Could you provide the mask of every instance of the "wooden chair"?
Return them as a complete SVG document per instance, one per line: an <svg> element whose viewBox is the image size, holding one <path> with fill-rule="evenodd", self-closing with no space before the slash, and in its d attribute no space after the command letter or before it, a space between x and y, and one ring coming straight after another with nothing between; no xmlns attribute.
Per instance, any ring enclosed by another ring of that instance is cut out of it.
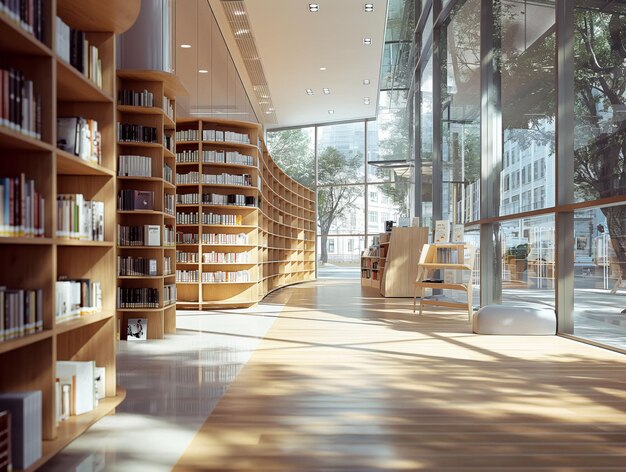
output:
<svg viewBox="0 0 626 472"><path fill-rule="evenodd" d="M476 248L468 244L460 243L440 243L438 244L425 244L423 248L419 259L417 276L415 282L413 312L416 312L416 304L418 295L420 299L419 315L421 315L425 304L442 306L454 308L463 308L467 310L469 320L471 320L473 309L472 284L472 274L476 252ZM424 299L424 292L426 288L435 289L460 290L467 294L467 303ZM435 270L456 270L469 272L468 282L433 282L430 277Z"/></svg>

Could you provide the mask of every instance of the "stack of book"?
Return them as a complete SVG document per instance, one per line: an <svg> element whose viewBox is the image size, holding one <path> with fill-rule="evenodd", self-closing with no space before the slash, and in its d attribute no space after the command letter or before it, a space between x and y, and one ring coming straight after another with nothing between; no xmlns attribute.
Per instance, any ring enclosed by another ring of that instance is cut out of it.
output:
<svg viewBox="0 0 626 472"><path fill-rule="evenodd" d="M250 139L248 134L234 132L232 131L210 130L202 130L202 141L212 141L231 142L243 144L250 144Z"/></svg>
<svg viewBox="0 0 626 472"><path fill-rule="evenodd" d="M167 306L176 303L176 285L174 284L168 284L164 285L164 293L163 297L164 301L164 306Z"/></svg>
<svg viewBox="0 0 626 472"><path fill-rule="evenodd" d="M243 225L243 215L227 214L203 213L202 216L202 224L209 225Z"/></svg>
<svg viewBox="0 0 626 472"><path fill-rule="evenodd" d="M98 128L98 123L96 120L82 117L73 116L57 118L57 147L60 149L89 162L100 164L102 159L101 138L101 134Z"/></svg>
<svg viewBox="0 0 626 472"><path fill-rule="evenodd" d="M146 90L140 92L129 90L120 89L118 92L118 105L136 106L143 107L154 107L154 94Z"/></svg>
<svg viewBox="0 0 626 472"><path fill-rule="evenodd" d="M243 233L237 234L227 234L204 233L202 236L202 244L223 244L230 245L241 244L245 245L248 244L248 239L247 235Z"/></svg>
<svg viewBox="0 0 626 472"><path fill-rule="evenodd" d="M121 123L117 122L117 138L118 142L133 142L156 143L158 142L157 128L135 124Z"/></svg>
<svg viewBox="0 0 626 472"><path fill-rule="evenodd" d="M35 181L27 179L23 173L19 177L9 178L0 178L0 237L43 237L45 225L45 200L42 195L35 190Z"/></svg>
<svg viewBox="0 0 626 472"><path fill-rule="evenodd" d="M176 270L176 281L182 283L193 283L199 281L199 272L196 270Z"/></svg>
<svg viewBox="0 0 626 472"><path fill-rule="evenodd" d="M176 242L175 241L175 231L173 227L174 226L164 225L163 228L163 245L166 246L175 246Z"/></svg>
<svg viewBox="0 0 626 472"><path fill-rule="evenodd" d="M105 385L106 367L97 367L95 361L56 361L56 393L55 397L56 405L56 423L66 420L71 416L80 415L92 411L106 395Z"/></svg>
<svg viewBox="0 0 626 472"><path fill-rule="evenodd" d="M0 341L8 340L30 335L43 330L43 290L8 289L5 287L0 287Z"/></svg>
<svg viewBox="0 0 626 472"><path fill-rule="evenodd" d="M245 271L225 272L226 271L206 272L202 272L202 283L242 283L251 282L250 272L246 270Z"/></svg>
<svg viewBox="0 0 626 472"><path fill-rule="evenodd" d="M177 151L176 156L176 163L198 163L199 150L183 150L181 151Z"/></svg>
<svg viewBox="0 0 626 472"><path fill-rule="evenodd" d="M139 257L126 256L128 257L118 256L118 276L157 276L157 260Z"/></svg>
<svg viewBox="0 0 626 472"><path fill-rule="evenodd" d="M0 125L20 132L36 139L41 139L41 100L39 94L35 93L34 86L34 81L26 79L24 73L11 67L0 67Z"/></svg>
<svg viewBox="0 0 626 472"><path fill-rule="evenodd" d="M170 215L174 215L175 214L175 210L176 196L173 194L165 194L164 197L164 212Z"/></svg>
<svg viewBox="0 0 626 472"><path fill-rule="evenodd" d="M176 174L176 184L198 184L199 182L199 172L195 171L194 171L183 174L179 173Z"/></svg>
<svg viewBox="0 0 626 472"><path fill-rule="evenodd" d="M148 210L154 210L154 192L150 191L125 189L118 192L118 198L117 205L119 210L125 211Z"/></svg>
<svg viewBox="0 0 626 472"><path fill-rule="evenodd" d="M196 128L191 130L177 130L176 133L176 141L179 142L194 141L198 141L199 139L199 132Z"/></svg>
<svg viewBox="0 0 626 472"><path fill-rule="evenodd" d="M102 68L102 62L99 56L99 52L98 48L87 40L85 32L74 29L65 24L61 18L57 17L56 22L56 39L55 43L56 51L60 58L64 60L96 84L100 88L102 88L103 79Z"/></svg>
<svg viewBox="0 0 626 472"><path fill-rule="evenodd" d="M199 212L176 212L176 224L199 224Z"/></svg>
<svg viewBox="0 0 626 472"><path fill-rule="evenodd" d="M104 202L96 201L87 201L82 194L59 194L57 197L57 237L68 239L76 239L96 241L104 241Z"/></svg>
<svg viewBox="0 0 626 472"><path fill-rule="evenodd" d="M198 244L199 242L199 235L196 233L190 233L176 232L176 244Z"/></svg>
<svg viewBox="0 0 626 472"><path fill-rule="evenodd" d="M251 186L251 176L247 174L240 175L234 174L223 173L221 174L202 174L202 183L205 184L230 185Z"/></svg>

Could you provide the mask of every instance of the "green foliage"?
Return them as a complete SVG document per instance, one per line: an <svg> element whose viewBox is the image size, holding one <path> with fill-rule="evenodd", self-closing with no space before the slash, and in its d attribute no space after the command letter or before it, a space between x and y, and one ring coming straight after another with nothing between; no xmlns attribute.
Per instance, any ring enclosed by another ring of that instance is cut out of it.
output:
<svg viewBox="0 0 626 472"><path fill-rule="evenodd" d="M268 133L267 146L271 156L280 167L291 177L302 184L310 188L314 188L314 163L313 144L310 136L304 129L298 128Z"/></svg>

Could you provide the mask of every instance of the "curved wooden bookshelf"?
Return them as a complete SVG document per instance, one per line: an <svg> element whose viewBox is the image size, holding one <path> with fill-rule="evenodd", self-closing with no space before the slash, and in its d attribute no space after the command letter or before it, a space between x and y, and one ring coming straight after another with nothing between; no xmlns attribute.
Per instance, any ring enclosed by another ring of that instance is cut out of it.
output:
<svg viewBox="0 0 626 472"><path fill-rule="evenodd" d="M179 308L208 309L246 307L254 305L276 288L315 279L315 193L288 177L273 161L263 143L261 126L255 123L212 119L178 119L177 124L179 151L177 158L177 173L182 175L176 188L181 203L177 203L177 212L201 214L205 211L220 214L240 215L241 225L205 224L177 224L181 242L184 234L197 236L198 244L177 244L177 252L190 258L192 253L197 262L177 262L177 271L196 271L198 282L178 282L178 304ZM214 174L249 175L252 186L224 184L187 183L190 179L185 176L191 172ZM203 203L202 193L224 195L243 195L254 199L254 206L232 205L220 203ZM250 281L222 282L202 282L202 272L236 272L246 270ZM203 150L209 155L212 151L228 153L235 152L253 158L251 163L235 162L209 162L204 158ZM241 253L245 260L232 263L217 262L204 258L211 253ZM245 235L246 241L226 242L203 242L204 235L235 235L239 233ZM245 136L239 140L231 139L222 141L211 135L203 135L203 131L233 132ZM182 195L198 195L193 199Z"/></svg>

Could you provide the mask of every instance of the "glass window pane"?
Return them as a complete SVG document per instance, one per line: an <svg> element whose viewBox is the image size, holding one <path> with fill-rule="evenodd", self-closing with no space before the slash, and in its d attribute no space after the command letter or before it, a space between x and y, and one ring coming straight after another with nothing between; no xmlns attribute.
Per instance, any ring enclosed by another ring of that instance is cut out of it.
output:
<svg viewBox="0 0 626 472"><path fill-rule="evenodd" d="M364 172L365 166L364 160L365 146L365 122L357 122L334 125L322 126L318 128L318 185L332 185L363 182L365 178Z"/></svg>
<svg viewBox="0 0 626 472"><path fill-rule="evenodd" d="M479 218L479 207L473 203L479 200L480 158L480 14L480 0L468 0L455 7L448 24L442 28L440 47L447 60L442 63L442 101L441 105L442 117L442 159L443 181L442 190L443 218L458 223L465 223Z"/></svg>
<svg viewBox="0 0 626 472"><path fill-rule="evenodd" d="M574 213L575 226L574 231L574 262L574 335L626 350L626 326L623 322L626 303L626 205L581 210Z"/></svg>
<svg viewBox="0 0 626 472"><path fill-rule="evenodd" d="M317 237L318 278L360 279L360 260L361 254L365 248L365 236L328 236L328 238Z"/></svg>
<svg viewBox="0 0 626 472"><path fill-rule="evenodd" d="M555 86L555 2L530 3L523 0L507 0L502 3L501 74L503 133L502 147L500 216L550 207L555 204L555 107L556 101Z"/></svg>
<svg viewBox="0 0 626 472"><path fill-rule="evenodd" d="M623 53L624 31L624 2L613 2L603 6L603 11L593 10L588 7L575 9L575 34L574 43L575 65L574 77L575 97L575 128L574 145L576 202L622 195L626 192L626 180L624 176L624 149L626 145L626 88L624 78L624 69L626 65L626 57Z"/></svg>
<svg viewBox="0 0 626 472"><path fill-rule="evenodd" d="M385 221L393 221L396 226L400 217L409 216L409 182L406 178L404 181L393 183L387 183L367 186L370 197L368 204L368 234L371 235L380 233L385 231ZM372 195L376 195L375 199L371 198Z"/></svg>
<svg viewBox="0 0 626 472"><path fill-rule="evenodd" d="M314 167L314 127L274 131L276 132L268 131L267 136L267 146L270 154L274 160L286 174L307 187L313 188L315 184Z"/></svg>
<svg viewBox="0 0 626 472"><path fill-rule="evenodd" d="M318 234L322 236L326 234L340 235L359 234L365 234L364 209L364 186L358 185L353 186L340 186L324 187L318 188L317 196L318 202Z"/></svg>
<svg viewBox="0 0 626 472"><path fill-rule="evenodd" d="M501 266L502 292L502 303L508 303L555 306L555 241L554 237L555 221L554 214L535 217L512 220L500 223L499 228L499 242Z"/></svg>

